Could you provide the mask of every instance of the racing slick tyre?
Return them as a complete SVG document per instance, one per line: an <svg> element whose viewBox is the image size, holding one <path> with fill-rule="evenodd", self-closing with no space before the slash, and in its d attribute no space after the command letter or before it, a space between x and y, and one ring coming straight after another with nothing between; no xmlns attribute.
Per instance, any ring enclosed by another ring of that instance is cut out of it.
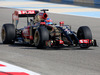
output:
<svg viewBox="0 0 100 75"><path fill-rule="evenodd" d="M15 28L13 24L4 24L2 27L1 33L1 37L3 44L13 44L15 41L14 42L15 38Z"/></svg>
<svg viewBox="0 0 100 75"><path fill-rule="evenodd" d="M46 48L46 41L49 40L49 31L47 30L48 29L43 26L42 26L40 27L35 31L34 38L34 43L37 48L40 49Z"/></svg>
<svg viewBox="0 0 100 75"><path fill-rule="evenodd" d="M79 40L82 39L88 39L92 40L92 33L89 27L87 26L82 26L78 29L77 34L77 36ZM83 48L88 48L90 46L86 44L80 44L80 47Z"/></svg>

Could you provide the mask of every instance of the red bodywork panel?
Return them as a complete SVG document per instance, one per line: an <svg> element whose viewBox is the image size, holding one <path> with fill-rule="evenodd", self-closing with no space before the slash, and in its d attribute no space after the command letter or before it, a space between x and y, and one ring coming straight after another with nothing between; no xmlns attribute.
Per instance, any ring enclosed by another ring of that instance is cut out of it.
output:
<svg viewBox="0 0 100 75"><path fill-rule="evenodd" d="M23 37L29 39L30 37L30 33L29 29L30 31L30 26L27 27L26 26L24 30L23 28L22 35Z"/></svg>
<svg viewBox="0 0 100 75"><path fill-rule="evenodd" d="M27 39L33 40L33 36L31 35L30 34L30 26L27 27L26 26L22 32L22 36Z"/></svg>
<svg viewBox="0 0 100 75"><path fill-rule="evenodd" d="M83 39L79 40L79 43L82 44L91 44L92 42L92 40L88 39Z"/></svg>
<svg viewBox="0 0 100 75"><path fill-rule="evenodd" d="M46 25L46 23L44 22L40 22L40 25Z"/></svg>
<svg viewBox="0 0 100 75"><path fill-rule="evenodd" d="M59 42L59 44L64 44L64 41L60 40L58 40Z"/></svg>
<svg viewBox="0 0 100 75"><path fill-rule="evenodd" d="M40 19L47 19L48 16L47 13L39 13L38 15Z"/></svg>
<svg viewBox="0 0 100 75"><path fill-rule="evenodd" d="M64 44L64 41L60 40L56 40L55 42L51 43L51 45L60 45Z"/></svg>

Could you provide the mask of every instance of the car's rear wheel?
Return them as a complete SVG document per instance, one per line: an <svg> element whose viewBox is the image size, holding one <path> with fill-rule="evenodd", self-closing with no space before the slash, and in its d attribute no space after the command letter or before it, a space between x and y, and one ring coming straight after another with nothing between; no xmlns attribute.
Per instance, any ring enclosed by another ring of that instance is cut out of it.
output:
<svg viewBox="0 0 100 75"><path fill-rule="evenodd" d="M87 26L82 26L78 29L77 33L77 36L79 40L82 39L87 39L92 40L92 33L89 27ZM80 44L80 47L83 48L88 48L90 46L87 44Z"/></svg>
<svg viewBox="0 0 100 75"><path fill-rule="evenodd" d="M48 28L43 27L39 27L35 32L34 37L34 43L36 47L40 49L45 48L46 48L46 41L49 40L49 33L47 29Z"/></svg>
<svg viewBox="0 0 100 75"><path fill-rule="evenodd" d="M1 37L3 44L13 44L15 39L15 28L13 24L4 24L2 27L1 33Z"/></svg>

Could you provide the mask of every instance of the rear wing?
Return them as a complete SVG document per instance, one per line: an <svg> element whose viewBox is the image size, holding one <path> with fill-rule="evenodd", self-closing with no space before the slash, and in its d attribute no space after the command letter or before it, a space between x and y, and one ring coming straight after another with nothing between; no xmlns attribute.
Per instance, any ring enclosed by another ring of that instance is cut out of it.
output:
<svg viewBox="0 0 100 75"><path fill-rule="evenodd" d="M34 10L25 10L27 11L20 10L22 11L18 11L18 16L21 17L35 17L35 15L40 11Z"/></svg>
<svg viewBox="0 0 100 75"><path fill-rule="evenodd" d="M25 10L21 10L19 11L14 11L14 14L13 12L12 16L15 15L19 17L19 18L22 17L35 17L36 14L40 12L36 10L27 10L23 11Z"/></svg>
<svg viewBox="0 0 100 75"><path fill-rule="evenodd" d="M18 21L20 17L26 17L27 19L27 23L29 23L28 18L29 17L33 17L34 20L36 14L40 12L36 10L24 10L26 11L22 10L20 11L14 11L14 13L12 15L12 22L16 27L17 28Z"/></svg>

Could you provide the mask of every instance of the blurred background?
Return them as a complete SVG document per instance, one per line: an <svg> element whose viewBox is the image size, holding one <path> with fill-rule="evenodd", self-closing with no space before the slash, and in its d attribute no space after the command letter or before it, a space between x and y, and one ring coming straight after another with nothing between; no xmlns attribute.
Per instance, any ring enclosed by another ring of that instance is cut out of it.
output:
<svg viewBox="0 0 100 75"><path fill-rule="evenodd" d="M81 5L87 6L100 7L100 0L0 0L1 1L43 1L48 2L59 3L68 4Z"/></svg>

